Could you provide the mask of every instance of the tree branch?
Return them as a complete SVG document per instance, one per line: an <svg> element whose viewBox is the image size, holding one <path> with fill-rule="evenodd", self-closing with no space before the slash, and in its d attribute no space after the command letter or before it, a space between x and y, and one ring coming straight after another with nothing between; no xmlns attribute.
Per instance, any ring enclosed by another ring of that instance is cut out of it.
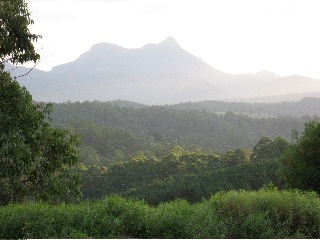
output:
<svg viewBox="0 0 320 240"><path fill-rule="evenodd" d="M40 62L40 61L36 63L27 73L14 77L15 79L28 75Z"/></svg>

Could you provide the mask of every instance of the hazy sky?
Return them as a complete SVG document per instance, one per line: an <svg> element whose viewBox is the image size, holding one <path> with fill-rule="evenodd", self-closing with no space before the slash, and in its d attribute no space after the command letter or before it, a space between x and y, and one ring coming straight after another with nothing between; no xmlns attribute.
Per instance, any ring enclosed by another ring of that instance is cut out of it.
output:
<svg viewBox="0 0 320 240"><path fill-rule="evenodd" d="M113 43L128 48L137 48L149 43L158 43L172 35L184 49L202 59L215 68L222 71L232 73L255 73L261 70L270 70L282 76L293 73L320 79L320 0L168 0L27 0L32 18L35 22L31 31L44 36L37 44L38 50L44 59L37 67L41 69L49 69L53 66L74 60L82 53L88 50L93 44L101 42Z"/></svg>

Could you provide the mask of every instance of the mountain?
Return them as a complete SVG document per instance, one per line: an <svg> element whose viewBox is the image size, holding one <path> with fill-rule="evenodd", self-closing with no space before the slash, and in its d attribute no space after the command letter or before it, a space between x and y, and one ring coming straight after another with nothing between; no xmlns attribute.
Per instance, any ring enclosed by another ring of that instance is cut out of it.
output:
<svg viewBox="0 0 320 240"><path fill-rule="evenodd" d="M60 65L47 72L34 69L27 75L17 80L30 91L36 101L50 101L55 102L95 100L106 101L119 99L151 105L156 104L170 104L188 101L219 100L224 99L249 98L265 96L280 95L295 93L320 91L320 81L300 76L287 76L283 78L269 71L263 71L256 74L228 74L213 68L199 58L194 56L183 49L173 37L169 37L158 44L147 44L141 48L128 49L109 43L99 43L92 46L89 50L78 57L75 61ZM11 71L13 76L18 76L30 70L26 68L20 67Z"/></svg>

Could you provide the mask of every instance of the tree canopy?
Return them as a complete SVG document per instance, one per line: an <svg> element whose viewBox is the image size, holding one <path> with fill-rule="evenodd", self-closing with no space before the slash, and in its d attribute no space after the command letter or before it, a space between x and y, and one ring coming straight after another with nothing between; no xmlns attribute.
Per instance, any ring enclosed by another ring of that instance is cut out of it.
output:
<svg viewBox="0 0 320 240"><path fill-rule="evenodd" d="M49 115L51 110L51 105L38 104L38 105L33 104L31 95L6 73L0 73L0 163L1 167L0 172L0 204L5 204L11 201L18 201L27 197L46 199L58 198L68 193L75 195L79 194L79 181L76 175L70 174L68 167L74 165L78 160L78 152L76 148L79 142L77 136L73 135L66 131L51 128Z"/></svg>
<svg viewBox="0 0 320 240"><path fill-rule="evenodd" d="M288 187L294 188L298 188L302 190L312 190L320 193L320 146L320 122L312 121L305 124L305 130L295 143L291 145L288 149L282 156L280 160L281 164L280 173L287 183Z"/></svg>
<svg viewBox="0 0 320 240"><path fill-rule="evenodd" d="M31 25L35 22L30 18L30 14L27 7L27 3L23 0L0 0L0 69L4 69L4 62L10 62L14 64L18 63L22 64L28 61L33 61L35 62L40 59L40 55L36 52L34 47L33 42L38 40L42 36L30 33L29 29L29 25Z"/></svg>
<svg viewBox="0 0 320 240"><path fill-rule="evenodd" d="M33 44L40 36L30 33L28 26L34 23L30 18L26 2L22 0L0 0L0 167L0 205L27 199L65 200L70 196L78 196L80 192L78 175L72 173L70 167L77 163L79 156L77 147L79 143L78 137L66 131L52 128L50 116L52 104L34 104L30 93L24 88L4 70L4 63L9 62L15 64L30 61L36 62L40 57L35 51Z"/></svg>
<svg viewBox="0 0 320 240"><path fill-rule="evenodd" d="M273 141L268 137L262 137L258 143L254 148L253 150L253 154L251 156L251 160L255 160L274 159L278 159L285 150L287 147L288 149L289 144L286 139L282 137L278 137L273 140L275 141Z"/></svg>

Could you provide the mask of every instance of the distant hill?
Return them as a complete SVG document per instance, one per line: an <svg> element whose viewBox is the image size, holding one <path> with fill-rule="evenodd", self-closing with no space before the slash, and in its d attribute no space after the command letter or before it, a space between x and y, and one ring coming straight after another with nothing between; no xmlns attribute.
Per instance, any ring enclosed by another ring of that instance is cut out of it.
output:
<svg viewBox="0 0 320 240"><path fill-rule="evenodd" d="M289 116L300 117L308 115L311 117L315 115L320 117L320 98L307 97L299 101L284 102L272 103L256 103L234 102L210 101L192 102L188 102L172 105L170 107L181 110L206 110L210 112L222 113L231 111L232 112L252 116L259 116L263 117L268 116Z"/></svg>
<svg viewBox="0 0 320 240"><path fill-rule="evenodd" d="M127 108L131 108L138 109L147 107L147 105L142 104L128 101L122 100L114 100L112 101L106 102L113 106L123 107Z"/></svg>
<svg viewBox="0 0 320 240"><path fill-rule="evenodd" d="M295 93L282 95L272 96L265 96L253 98L243 98L227 99L223 99L223 101L230 102L237 102L256 103L272 103L289 102L300 101L305 98L320 98L320 92L303 92L301 93Z"/></svg>
<svg viewBox="0 0 320 240"><path fill-rule="evenodd" d="M102 139L108 139L109 145L114 145L113 141L117 141L111 136L103 135L103 133L93 127L83 129L81 126L86 126L92 124L105 128L110 128L132 132L146 140L145 142L149 144L158 143L168 143L171 145L189 146L194 145L208 149L213 149L223 151L239 148L247 148L252 149L263 136L267 136L271 138L282 136L290 141L292 134L292 130L302 131L306 119L287 116L276 118L259 119L232 113L230 111L225 114L217 114L207 111L174 109L172 106L147 106L139 108L135 108L130 106L122 107L109 102L85 102L67 103L55 104L52 113L53 121L56 126L68 127L73 126L74 132L82 132L81 139L88 145L92 144L92 135L97 134ZM105 151L107 146L98 140L94 146L99 146L100 151ZM122 142L118 142L118 149L129 143L123 137ZM133 136L127 136L128 140ZM89 131L84 129L92 129ZM127 146L131 148L135 146ZM123 141L127 142L125 145Z"/></svg>
<svg viewBox="0 0 320 240"><path fill-rule="evenodd" d="M199 58L182 49L173 37L169 37L158 44L148 44L141 48L128 49L109 43L101 43L93 45L89 50L81 55L75 61L57 66L47 72L34 69L26 76L17 79L30 91L36 101L50 101L55 102L95 100L107 101L120 99L149 105L156 104L170 104L189 101L253 98L307 92L320 92L320 81L296 75L281 77L269 71L262 71L256 74L228 74L215 69ZM13 76L20 76L30 70L26 68L20 67L11 71ZM8 70L13 67L7 66Z"/></svg>

